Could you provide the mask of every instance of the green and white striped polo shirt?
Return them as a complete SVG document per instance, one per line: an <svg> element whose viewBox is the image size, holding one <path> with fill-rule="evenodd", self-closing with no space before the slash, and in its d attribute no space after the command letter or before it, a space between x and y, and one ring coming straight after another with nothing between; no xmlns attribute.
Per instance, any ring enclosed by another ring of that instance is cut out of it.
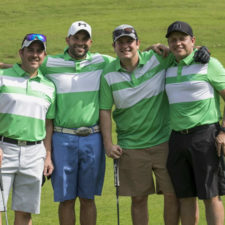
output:
<svg viewBox="0 0 225 225"><path fill-rule="evenodd" d="M64 54L53 56L47 56L44 62L41 67L42 72L50 79L55 83L57 91L57 102L56 111L55 126L70 128L76 128L84 126L92 126L99 123L99 93L100 79L103 68L113 59L112 57L99 54L91 54L89 51L85 60L76 60L69 55L66 47Z"/></svg>
<svg viewBox="0 0 225 225"><path fill-rule="evenodd" d="M166 91L168 96L170 107L170 117L172 129L177 131L190 128L201 125L214 123L219 121L221 117L220 108L220 100L219 91L225 89L225 71L223 67L217 59L211 57L209 63L205 64L195 63L193 58L195 50L188 56L182 60L178 63L174 62L173 66L168 69L166 73Z"/></svg>
<svg viewBox="0 0 225 225"><path fill-rule="evenodd" d="M55 115L55 87L53 83L47 79L38 71L38 75L33 78L29 78L28 74L16 63L11 69L0 70L0 135L2 136L9 137L15 139L29 141L34 141L43 140L46 134L45 123L46 118L50 119L54 119Z"/></svg>
<svg viewBox="0 0 225 225"><path fill-rule="evenodd" d="M171 61L172 56L164 58L151 51L139 53L139 66L131 73L129 73L120 66L120 61L118 58L105 68L101 81L100 102L100 109L106 110L110 110L115 103L115 109L113 113L113 117L116 123L116 129L118 136L118 143L122 148L129 149L142 149L157 145L168 140L170 132L168 120L168 103L164 89L165 81L165 70Z"/></svg>

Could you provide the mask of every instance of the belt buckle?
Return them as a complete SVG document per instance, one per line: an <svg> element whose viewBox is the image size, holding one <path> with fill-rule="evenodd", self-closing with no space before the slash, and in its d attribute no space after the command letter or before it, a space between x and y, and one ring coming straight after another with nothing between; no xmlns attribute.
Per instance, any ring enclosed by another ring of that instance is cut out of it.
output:
<svg viewBox="0 0 225 225"><path fill-rule="evenodd" d="M189 130L187 129L185 130L180 131L181 134L189 134Z"/></svg>
<svg viewBox="0 0 225 225"><path fill-rule="evenodd" d="M18 145L21 146L26 146L27 145L27 141L18 140Z"/></svg>
<svg viewBox="0 0 225 225"><path fill-rule="evenodd" d="M75 134L79 136L87 136L91 134L91 129L87 127L81 127L75 130Z"/></svg>

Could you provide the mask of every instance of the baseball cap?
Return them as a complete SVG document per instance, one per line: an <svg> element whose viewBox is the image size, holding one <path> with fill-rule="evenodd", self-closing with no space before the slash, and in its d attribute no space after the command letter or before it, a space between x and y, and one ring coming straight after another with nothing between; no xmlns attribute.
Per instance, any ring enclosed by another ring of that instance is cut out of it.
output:
<svg viewBox="0 0 225 225"><path fill-rule="evenodd" d="M170 25L167 30L167 33L165 37L168 38L171 33L176 31L184 33L193 37L193 32L191 26L187 23L180 21L176 21Z"/></svg>
<svg viewBox="0 0 225 225"><path fill-rule="evenodd" d="M87 23L83 21L78 21L73 23L72 24L69 29L68 32L67 38L68 37L71 35L75 35L78 32L82 30L88 31L87 32L89 35L91 39L92 30L91 32L91 26Z"/></svg>
<svg viewBox="0 0 225 225"><path fill-rule="evenodd" d="M31 33L26 35L25 34L24 40L23 38L21 49L23 49L25 47L29 47L33 42L37 41L41 42L43 46L45 51L46 51L46 44L47 40L46 36L42 34Z"/></svg>
<svg viewBox="0 0 225 225"><path fill-rule="evenodd" d="M113 34L113 42L114 42L120 38L120 37L127 36L132 38L136 40L138 39L137 33L136 32L133 26L125 24L123 24L119 26L114 29Z"/></svg>

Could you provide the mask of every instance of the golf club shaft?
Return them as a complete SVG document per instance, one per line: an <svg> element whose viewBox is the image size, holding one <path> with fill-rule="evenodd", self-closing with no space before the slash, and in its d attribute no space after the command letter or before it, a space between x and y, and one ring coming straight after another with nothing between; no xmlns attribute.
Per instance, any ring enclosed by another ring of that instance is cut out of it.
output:
<svg viewBox="0 0 225 225"><path fill-rule="evenodd" d="M222 168L224 178L225 176L225 165L224 158L224 154L221 154L220 159L221 166Z"/></svg>
<svg viewBox="0 0 225 225"><path fill-rule="evenodd" d="M119 170L118 163L118 159L114 159L114 184L116 188L116 192L117 204L117 224L120 225L119 212L119 184L120 186L119 179Z"/></svg>
<svg viewBox="0 0 225 225"><path fill-rule="evenodd" d="M4 193L3 182L2 175L2 171L0 167L0 186L2 197L3 206L4 210L5 216L6 225L8 225L8 222L7 209L5 202Z"/></svg>

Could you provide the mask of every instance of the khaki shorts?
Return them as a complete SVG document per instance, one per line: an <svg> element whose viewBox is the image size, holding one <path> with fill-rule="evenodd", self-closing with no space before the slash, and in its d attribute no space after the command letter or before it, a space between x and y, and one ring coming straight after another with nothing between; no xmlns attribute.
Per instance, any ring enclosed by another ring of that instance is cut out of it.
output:
<svg viewBox="0 0 225 225"><path fill-rule="evenodd" d="M165 194L170 193L174 193L173 185L172 184L168 172L166 168L166 164L168 155L168 142L166 142L161 144L147 149L123 150L123 153L119 161L119 178L120 180L119 195L124 196L142 196L152 194L156 192L159 194L161 193ZM153 173L154 173L156 182L154 184Z"/></svg>
<svg viewBox="0 0 225 225"><path fill-rule="evenodd" d="M5 202L7 206L8 199L11 188L12 188L12 210L38 214L40 213L40 203L41 189L42 177L44 166L44 160L46 155L46 151L43 143L35 145L25 146L20 146L4 142L0 142L0 146L3 150L2 172L2 176L4 193ZM2 197L0 194L0 211L4 211Z"/></svg>

